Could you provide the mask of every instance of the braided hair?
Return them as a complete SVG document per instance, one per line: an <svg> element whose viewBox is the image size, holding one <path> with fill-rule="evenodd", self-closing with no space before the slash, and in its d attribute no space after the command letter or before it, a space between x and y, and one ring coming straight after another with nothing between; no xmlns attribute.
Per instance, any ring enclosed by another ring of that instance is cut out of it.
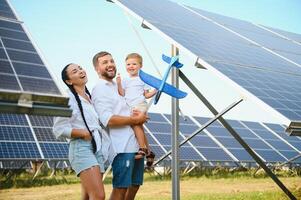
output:
<svg viewBox="0 0 301 200"><path fill-rule="evenodd" d="M96 143L93 137L91 130L89 128L85 118L81 101L78 94L74 88L73 85L70 85L66 83L66 80L69 80L69 78L67 74L67 68L73 63L69 63L71 64L66 65L63 69L61 73L61 76L63 81L67 86L70 90L74 96L77 102L82 117L85 125L87 129L92 137L91 143L92 143L93 151L95 154L96 150ZM89 96L91 99L91 95L86 86L85 87L85 91Z"/></svg>

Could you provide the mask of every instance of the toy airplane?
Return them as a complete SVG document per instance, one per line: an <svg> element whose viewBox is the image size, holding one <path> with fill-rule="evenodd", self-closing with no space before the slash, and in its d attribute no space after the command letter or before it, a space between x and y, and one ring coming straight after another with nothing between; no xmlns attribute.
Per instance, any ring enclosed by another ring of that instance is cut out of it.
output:
<svg viewBox="0 0 301 200"><path fill-rule="evenodd" d="M140 69L139 76L142 81L158 90L156 95L155 97L154 104L158 104L156 103L158 102L162 92L166 93L171 96L176 98L179 99L183 98L187 96L187 93L182 91L167 83L166 82L169 73L172 67L180 68L184 65L182 63L178 62L178 56L170 57L166 56L163 53L162 58L165 62L169 64L169 65L166 71L162 80L161 80L146 73L141 70Z"/></svg>

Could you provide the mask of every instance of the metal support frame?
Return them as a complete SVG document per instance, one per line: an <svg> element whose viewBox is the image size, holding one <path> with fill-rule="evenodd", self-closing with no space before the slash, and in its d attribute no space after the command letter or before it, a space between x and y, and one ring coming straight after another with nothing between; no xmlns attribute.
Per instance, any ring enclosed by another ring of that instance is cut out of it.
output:
<svg viewBox="0 0 301 200"><path fill-rule="evenodd" d="M231 125L227 123L225 119L222 118L224 117L219 117L218 119L220 122L229 132L242 146L252 157L265 171L273 180L283 191L290 199L295 200L296 200L296 198L285 186L277 177L265 164L260 158L248 145L239 135L231 126ZM185 83L195 94L206 106L214 115L218 115L218 112L210 103L189 80L179 69L179 75L180 77Z"/></svg>
<svg viewBox="0 0 301 200"><path fill-rule="evenodd" d="M175 200L179 200L180 198L180 186L179 165L179 100L175 98L172 98L172 113L171 120L173 125L172 128L172 158L171 162L172 170L172 199ZM173 67L172 68L171 72L172 76L172 85L178 88L179 82L178 78L178 74L179 70L177 68ZM172 45L172 56L176 56L179 55L179 49Z"/></svg>
<svg viewBox="0 0 301 200"><path fill-rule="evenodd" d="M15 173L11 173L8 177L7 176L4 182L5 184L9 179L10 181L10 179L14 174ZM31 162L29 161L25 160L27 161L23 161L25 162L17 169L19 170L23 168L28 162Z"/></svg>
<svg viewBox="0 0 301 200"><path fill-rule="evenodd" d="M38 168L35 173L32 179L33 181L39 173L44 163L44 161L42 161L42 162L38 167Z"/></svg>
<svg viewBox="0 0 301 200"><path fill-rule="evenodd" d="M183 145L195 136L200 133L209 126L217 120L219 120L217 119L225 114L241 102L244 100L242 99L241 99L236 102L235 102L230 105L225 109L218 114L213 118L208 121L201 127L195 131L189 136L179 144L179 147L183 146ZM162 161L168 156L171 154L171 150L166 153L166 154L162 156L157 160L154 163L154 165L156 165Z"/></svg>
<svg viewBox="0 0 301 200"><path fill-rule="evenodd" d="M73 111L69 108L68 101L69 98L61 96L55 95L38 94L26 92L12 91L0 91L0 113L8 113L27 114L38 115L59 116L70 117Z"/></svg>
<svg viewBox="0 0 301 200"><path fill-rule="evenodd" d="M293 161L301 157L301 153L298 155L297 155L294 157L283 163L282 163L276 167L280 167L292 162Z"/></svg>

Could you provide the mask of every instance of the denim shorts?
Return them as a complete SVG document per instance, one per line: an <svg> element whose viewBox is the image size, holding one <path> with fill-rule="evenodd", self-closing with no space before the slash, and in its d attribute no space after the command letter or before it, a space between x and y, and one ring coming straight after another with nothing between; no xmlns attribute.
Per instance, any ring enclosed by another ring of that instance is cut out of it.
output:
<svg viewBox="0 0 301 200"><path fill-rule="evenodd" d="M113 188L127 188L134 185L141 185L143 184L144 164L144 158L139 159L135 160L135 153L120 153L116 155L112 164L113 178Z"/></svg>
<svg viewBox="0 0 301 200"><path fill-rule="evenodd" d="M91 141L88 141L80 139L75 139L70 141L69 148L69 160L72 168L76 173L77 177L82 171L92 167L93 166L99 166L102 173L104 173L104 158L100 150L95 154L93 153L93 149Z"/></svg>

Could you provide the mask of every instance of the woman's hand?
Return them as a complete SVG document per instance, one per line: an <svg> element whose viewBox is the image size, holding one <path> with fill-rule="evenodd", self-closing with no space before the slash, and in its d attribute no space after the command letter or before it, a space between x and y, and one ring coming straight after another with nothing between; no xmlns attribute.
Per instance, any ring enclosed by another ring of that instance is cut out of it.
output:
<svg viewBox="0 0 301 200"><path fill-rule="evenodd" d="M88 130L84 130L83 136L82 139L88 141L92 140L92 137L89 131Z"/></svg>

